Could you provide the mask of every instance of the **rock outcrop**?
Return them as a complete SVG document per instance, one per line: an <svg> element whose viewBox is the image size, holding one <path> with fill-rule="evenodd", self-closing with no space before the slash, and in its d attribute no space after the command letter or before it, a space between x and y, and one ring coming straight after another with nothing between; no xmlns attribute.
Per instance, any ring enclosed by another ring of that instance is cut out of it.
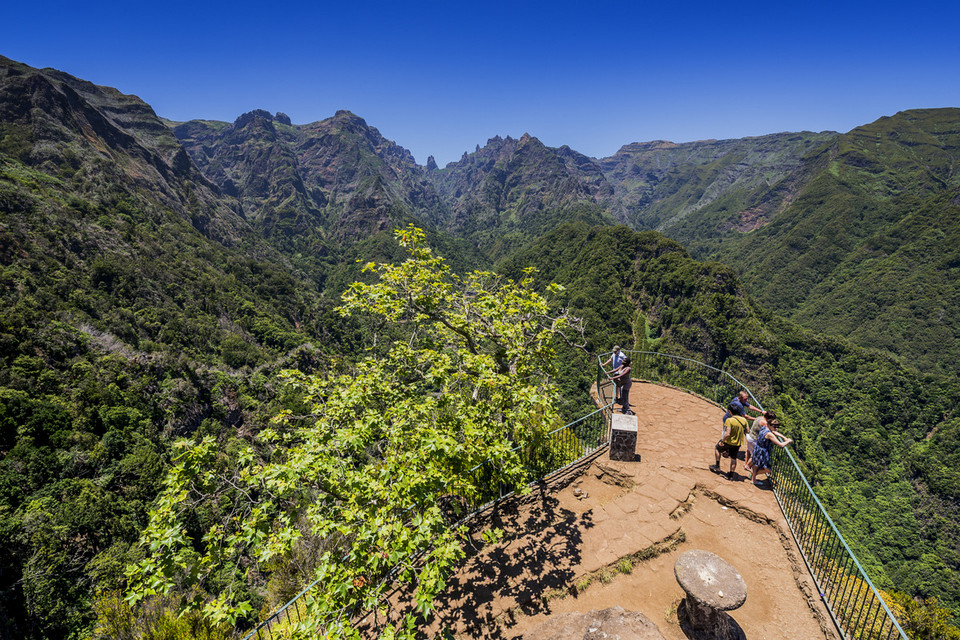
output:
<svg viewBox="0 0 960 640"><path fill-rule="evenodd" d="M602 610L595 610L585 614L579 613L568 613L554 616L523 636L523 640L664 640L665 638L656 625L640 612L627 611L620 607L614 607Z"/></svg>

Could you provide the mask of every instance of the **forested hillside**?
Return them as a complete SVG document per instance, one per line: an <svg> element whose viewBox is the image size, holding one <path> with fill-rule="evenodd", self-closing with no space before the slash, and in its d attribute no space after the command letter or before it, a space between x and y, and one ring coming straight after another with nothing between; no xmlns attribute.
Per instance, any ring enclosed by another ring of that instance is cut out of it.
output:
<svg viewBox="0 0 960 640"><path fill-rule="evenodd" d="M318 367L328 354L350 350L350 327L327 317L332 305L273 248L258 238L231 200L218 195L149 107L136 99L53 72L39 72L3 59L0 71L0 351L0 638L77 638L92 622L94 592L117 587L166 469L173 438L251 431L275 412L276 388L272 373L281 366Z"/></svg>
<svg viewBox="0 0 960 640"><path fill-rule="evenodd" d="M960 373L960 320L955 312L960 303L960 109L910 110L853 130L805 159L805 185L789 206L768 225L712 252L713 256L736 267L748 288L764 305L818 331L847 336L861 345L889 350L916 367L955 375Z"/></svg>
<svg viewBox="0 0 960 640"><path fill-rule="evenodd" d="M650 348L693 357L731 372L758 392L762 402L785 417L786 432L793 438L812 484L873 578L884 588L924 596L935 596L956 610L960 607L960 465L960 418L956 414L960 390L951 380L922 374L882 352L863 349L844 339L825 337L770 315L750 299L731 267L694 261L681 246L653 232L637 233L621 228L564 225L511 257L501 268L510 273L524 265L537 265L541 282L558 282L566 287L571 308L627 348Z"/></svg>
<svg viewBox="0 0 960 640"><path fill-rule="evenodd" d="M749 231L763 225L790 201L796 180L787 180L799 169L806 154L835 138L834 132L778 134L733 140L710 140L677 144L665 141L634 143L624 146L613 156L599 161L605 176L613 187L615 195L609 205L619 220L637 229L653 229L684 242L691 240L712 241L720 232Z"/></svg>
<svg viewBox="0 0 960 640"><path fill-rule="evenodd" d="M887 350L920 369L957 375L960 358L960 327L954 310L960 302L960 217L960 174L960 108L906 111L843 134L781 134L741 140L688 143L640 143L629 145L600 163L616 191L615 210L635 228L655 228L684 244L696 258L720 260L737 270L749 292L767 307L817 331L846 336L862 346Z"/></svg>
<svg viewBox="0 0 960 640"><path fill-rule="evenodd" d="M399 333L389 322L336 316L339 297L370 260L395 260L402 255L392 232L413 223L426 229L425 241L459 273L498 262L498 269L518 278L533 266L540 291L552 280L567 286L561 302L585 321L590 352L615 344L687 354L736 373L783 413L818 492L882 586L916 595L934 595L960 610L960 421L956 383L958 246L957 110L907 112L845 134L780 134L741 141L629 144L611 159L592 160L566 147L548 148L534 137L498 138L444 168L418 166L408 152L349 111L305 126L257 109L231 123L163 121L140 99L51 70L37 70L0 57L0 560L0 638L80 638L91 631L94 601L124 585L124 567L139 559L135 548L178 439L214 438L215 452L230 461L280 410L307 406L276 377L281 368L340 373ZM556 369L568 416L582 410L591 373L588 354L559 346ZM247 595L266 608L298 588L304 576L285 566ZM685 246L656 232L609 226L616 219L668 229L700 256L717 255L727 263L694 261ZM829 338L799 327L794 321L852 338Z"/></svg>

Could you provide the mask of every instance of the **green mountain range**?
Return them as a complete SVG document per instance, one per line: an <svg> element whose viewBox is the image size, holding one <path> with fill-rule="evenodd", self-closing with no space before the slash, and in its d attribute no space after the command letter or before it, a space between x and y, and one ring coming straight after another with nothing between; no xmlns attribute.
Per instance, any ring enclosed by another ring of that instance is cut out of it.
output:
<svg viewBox="0 0 960 640"><path fill-rule="evenodd" d="M97 594L118 588L179 437L216 436L226 455L293 400L275 379L279 368L326 369L351 360L372 328L336 317L337 296L360 272L361 262L398 257L390 230L413 223L426 229L431 244L459 271L492 265L510 276L535 265L540 280L565 284L567 304L586 320L592 351L614 344L684 353L737 373L784 413L818 492L882 587L940 599L960 612L960 419L954 415L957 397L960 178L955 173L960 109L908 111L844 134L807 132L722 141L629 143L610 159L591 159L566 147L549 148L532 136L497 138L445 167L417 165L411 154L349 111L304 126L283 115L254 110L230 122L162 120L140 99L48 69L40 70L0 57L0 544L0 638L86 638L92 625ZM582 392L589 380L589 356L570 352L563 363L571 398ZM252 593L267 610L279 595Z"/></svg>
<svg viewBox="0 0 960 640"><path fill-rule="evenodd" d="M599 161L604 174L615 187L615 197L609 206L621 221L635 228L656 230L685 242L699 239L697 229L704 229L706 238L715 238L718 231L749 232L765 224L791 197L792 181L787 181L801 165L803 157L810 151L835 138L837 134L831 132L817 133L804 132L778 134L735 140L712 140L679 144L663 141L627 144L613 156Z"/></svg>
<svg viewBox="0 0 960 640"><path fill-rule="evenodd" d="M431 171L429 175L446 203L447 215L442 223L444 229L473 241L493 258L499 258L564 221L579 220L596 224L611 223L615 220L603 210L602 203L612 195L612 188L594 161L566 147L554 149L545 146L537 139L526 134L519 139L494 137L483 147L440 170Z"/></svg>
<svg viewBox="0 0 960 640"><path fill-rule="evenodd" d="M784 179L802 185L778 215L755 233L732 238L704 254L736 266L750 292L768 307L814 329L848 337L862 345L892 351L913 366L953 374L960 373L960 326L955 312L960 302L960 137L960 109L906 111L845 133L805 158L795 177Z"/></svg>

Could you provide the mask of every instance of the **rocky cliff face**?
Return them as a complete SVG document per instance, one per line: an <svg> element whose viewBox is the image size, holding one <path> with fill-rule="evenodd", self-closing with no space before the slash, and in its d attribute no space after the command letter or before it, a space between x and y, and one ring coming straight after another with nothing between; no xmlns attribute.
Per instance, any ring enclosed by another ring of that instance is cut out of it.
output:
<svg viewBox="0 0 960 640"><path fill-rule="evenodd" d="M597 162L566 147L552 150L528 134L518 139L494 137L485 147L440 170L431 159L421 168L406 149L386 139L375 129L352 113L342 110L329 119L305 125L291 125L261 109L243 115L232 124L204 121L172 123L174 133L206 176L225 192L238 198L246 215L267 237L319 237L327 250L337 250L400 223L413 222L469 239L487 252L499 257L521 240L533 237L566 220L613 221L602 214L602 206L614 195Z"/></svg>
<svg viewBox="0 0 960 640"><path fill-rule="evenodd" d="M248 217L268 236L287 236L318 235L327 244L344 245L378 232L407 218L417 219L422 224L435 225L441 214L441 202L433 186L426 180L424 169L417 165L409 151L386 139L362 119L347 111L340 111L331 118L306 125L291 125L287 116L257 110L242 115L232 124L203 121L193 121L175 125L173 131L208 177L225 191L239 198Z"/></svg>
<svg viewBox="0 0 960 640"><path fill-rule="evenodd" d="M135 96L125 95L112 88L98 86L51 69L40 71L0 56L0 151L38 170L69 182L71 190L82 195L105 196L104 187L108 184L113 197L126 197L129 201L155 204L171 209L209 237L228 245L237 242L248 230L246 222L197 169L181 145L148 105Z"/></svg>
<svg viewBox="0 0 960 640"><path fill-rule="evenodd" d="M604 216L601 204L612 196L613 191L595 161L566 147L555 149L547 147L536 138L526 134L519 139L494 137L484 147L441 170L429 174L447 205L450 216L442 223L450 232L470 238L495 255L501 255L522 238L531 238L547 231L564 221L580 219L600 223L612 220Z"/></svg>

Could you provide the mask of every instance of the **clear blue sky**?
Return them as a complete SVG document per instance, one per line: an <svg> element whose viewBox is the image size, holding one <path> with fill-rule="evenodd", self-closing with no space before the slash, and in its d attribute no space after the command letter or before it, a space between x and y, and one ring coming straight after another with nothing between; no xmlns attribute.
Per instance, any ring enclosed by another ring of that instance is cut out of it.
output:
<svg viewBox="0 0 960 640"><path fill-rule="evenodd" d="M52 67L144 99L160 115L177 121L198 118L232 121L243 112L258 108L286 112L297 125L323 119L340 109L352 110L390 139L411 150L422 165L432 153L441 166L496 135L534 135L550 146L567 145L594 158L610 155L625 143L661 139L676 141L752 136L782 131L850 129L907 108L960 106L960 3L955 0L899 2L656 2L521 2L446 0L442 2L296 2L47 2L5 2L0 40L0 54L36 67Z"/></svg>

